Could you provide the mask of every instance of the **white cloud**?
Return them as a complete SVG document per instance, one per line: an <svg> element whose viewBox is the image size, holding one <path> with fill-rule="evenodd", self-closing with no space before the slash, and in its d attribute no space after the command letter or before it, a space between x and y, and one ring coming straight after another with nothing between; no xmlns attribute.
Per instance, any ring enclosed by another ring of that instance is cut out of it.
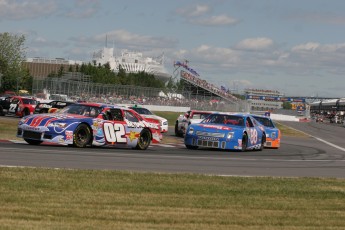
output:
<svg viewBox="0 0 345 230"><path fill-rule="evenodd" d="M75 18L88 18L94 16L100 10L100 6L101 6L100 0L76 0L75 3L75 7L70 7L65 15L68 17Z"/></svg>
<svg viewBox="0 0 345 230"><path fill-rule="evenodd" d="M215 68L224 67L228 67L233 66L238 62L240 57L237 52L231 49L227 48L215 47L206 45L202 45L195 48L188 50L179 50L173 53L176 59L183 59L192 60L206 66L212 67L213 65Z"/></svg>
<svg viewBox="0 0 345 230"><path fill-rule="evenodd" d="M57 7L57 6L54 1L50 0L44 0L46 1L38 0L27 0L23 1L13 0L0 0L0 18L4 19L13 20L21 20L37 18L44 16L47 16L52 14L56 11Z"/></svg>
<svg viewBox="0 0 345 230"><path fill-rule="evenodd" d="M323 71L332 74L337 73L341 75L345 75L345 68L343 64L343 60L345 59L345 43L333 44L323 44L312 42L307 43L298 45L292 48L290 57L290 61L295 63L302 68L307 72L318 71Z"/></svg>
<svg viewBox="0 0 345 230"><path fill-rule="evenodd" d="M251 82L255 83L269 81L275 81L280 76L286 76L289 81L298 81L302 78L310 79L311 82L314 77L345 75L345 68L342 63L345 58L345 43L335 44L322 44L310 42L293 47L289 49L281 49L284 47L274 46L274 42L270 39L265 38L263 39L245 39L239 43L240 45L235 49L211 46L206 44L198 46L188 50L184 49L171 53L177 61L186 59L191 61L190 64L203 78L212 82L213 80L212 76L217 75L217 79L222 79L226 82L230 75L233 79L248 80L248 82L244 81L240 84L250 86ZM272 82L269 84L278 86L280 82ZM259 52L252 51L259 48ZM244 79L238 78L240 75ZM259 78L263 78L260 82Z"/></svg>
<svg viewBox="0 0 345 230"><path fill-rule="evenodd" d="M206 13L207 13L212 9L207 5L201 5L197 4L197 5L182 7L184 8L178 8L176 11L177 14L182 15L182 16L187 18L191 17L195 17L203 15Z"/></svg>
<svg viewBox="0 0 345 230"><path fill-rule="evenodd" d="M261 50L266 49L272 46L274 41L268 38L261 37L259 38L251 38L245 39L239 42L236 46L236 48L240 49L249 50Z"/></svg>
<svg viewBox="0 0 345 230"><path fill-rule="evenodd" d="M309 42L305 44L298 45L292 48L292 51L296 52L303 51L313 51L320 47L320 44L318 43L313 42Z"/></svg>
<svg viewBox="0 0 345 230"><path fill-rule="evenodd" d="M109 42L114 41L116 46L120 45L125 46L129 47L127 48L141 49L146 48L144 49L161 48L170 48L174 47L177 43L178 42L176 39L169 37L159 37L144 35L135 34L125 30L113 30L115 31L110 31L104 34L102 34L95 36L95 40L100 41L105 41L106 35L107 37Z"/></svg>
<svg viewBox="0 0 345 230"><path fill-rule="evenodd" d="M66 14L67 17L74 18L87 18L91 17L97 13L97 10L94 8L89 8L85 9L80 10L82 9L80 9L71 11L67 13Z"/></svg>
<svg viewBox="0 0 345 230"><path fill-rule="evenodd" d="M230 25L237 24L239 21L236 19L223 14L223 15L212 16L207 18L203 18L193 19L189 21L192 22L192 23L207 26L213 26L226 25Z"/></svg>
<svg viewBox="0 0 345 230"><path fill-rule="evenodd" d="M238 23L238 20L229 16L225 14L209 16L205 16L208 14L212 11L212 8L208 5L201 5L197 4L197 5L182 7L184 8L179 8L176 10L177 14L178 14L185 18L188 23L201 25L204 26L215 26L228 25L232 25Z"/></svg>
<svg viewBox="0 0 345 230"><path fill-rule="evenodd" d="M36 49L36 50L40 50L40 49L45 47L52 48L50 47L60 48L64 48L69 45L68 44L68 43L64 41L57 41L51 40L41 36L34 36L30 42L30 47L32 47Z"/></svg>
<svg viewBox="0 0 345 230"><path fill-rule="evenodd" d="M294 13L287 16L291 19L296 20L302 20L307 22L316 23L320 24L320 23L324 24L337 25L345 25L345 16L342 14L337 14L333 12L308 12L305 11L301 12L294 12Z"/></svg>

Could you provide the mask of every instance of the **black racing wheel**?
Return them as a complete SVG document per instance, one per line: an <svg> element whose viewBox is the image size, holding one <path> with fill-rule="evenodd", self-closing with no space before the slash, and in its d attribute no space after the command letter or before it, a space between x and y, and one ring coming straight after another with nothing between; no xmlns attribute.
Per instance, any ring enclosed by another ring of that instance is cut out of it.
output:
<svg viewBox="0 0 345 230"><path fill-rule="evenodd" d="M248 141L248 137L246 133L244 133L242 139L242 152L243 152L247 151Z"/></svg>
<svg viewBox="0 0 345 230"><path fill-rule="evenodd" d="M88 146L86 145L90 144L92 136L90 128L85 124L81 124L74 130L73 137L73 146L82 148Z"/></svg>
<svg viewBox="0 0 345 230"><path fill-rule="evenodd" d="M147 129L143 129L140 134L139 139L138 137L138 142L136 146L136 149L142 150L146 150L149 146L151 142L151 132Z"/></svg>
<svg viewBox="0 0 345 230"><path fill-rule="evenodd" d="M42 142L43 141L37 140L28 139L24 138L24 139L28 144L33 145L40 145Z"/></svg>

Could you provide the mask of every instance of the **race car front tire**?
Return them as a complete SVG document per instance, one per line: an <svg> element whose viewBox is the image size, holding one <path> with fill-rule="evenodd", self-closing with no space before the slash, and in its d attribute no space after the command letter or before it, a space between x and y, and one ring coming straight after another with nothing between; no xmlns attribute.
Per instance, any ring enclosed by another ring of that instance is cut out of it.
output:
<svg viewBox="0 0 345 230"><path fill-rule="evenodd" d="M248 151L247 150L248 137L246 133L244 133L242 139L242 152Z"/></svg>
<svg viewBox="0 0 345 230"><path fill-rule="evenodd" d="M90 128L85 124L81 124L74 130L73 137L73 146L76 147L82 148L87 146L91 141L92 136Z"/></svg>
<svg viewBox="0 0 345 230"><path fill-rule="evenodd" d="M178 128L178 122L176 122L175 125L175 136L179 137L183 136L181 134L181 132Z"/></svg>
<svg viewBox="0 0 345 230"><path fill-rule="evenodd" d="M186 148L189 149L194 150L198 149L198 146L188 145L186 145Z"/></svg>
<svg viewBox="0 0 345 230"><path fill-rule="evenodd" d="M140 134L139 139L138 137L138 142L136 146L136 149L142 150L146 150L149 146L151 142L151 132L147 129L143 129Z"/></svg>
<svg viewBox="0 0 345 230"><path fill-rule="evenodd" d="M261 142L261 145L259 149L257 150L262 151L263 151L266 140L265 134L263 134Z"/></svg>
<svg viewBox="0 0 345 230"><path fill-rule="evenodd" d="M27 138L24 139L28 144L33 145L39 145L43 142L39 140L25 139Z"/></svg>

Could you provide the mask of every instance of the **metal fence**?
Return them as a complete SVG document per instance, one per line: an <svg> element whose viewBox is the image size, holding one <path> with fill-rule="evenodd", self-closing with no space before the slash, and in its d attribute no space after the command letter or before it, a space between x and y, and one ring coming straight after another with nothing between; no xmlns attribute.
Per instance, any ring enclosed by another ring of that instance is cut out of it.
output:
<svg viewBox="0 0 345 230"><path fill-rule="evenodd" d="M176 91L160 88L140 87L129 85L100 84L60 78L48 78L44 79L34 79L33 84L33 94L37 97L47 99L59 97L76 101L85 101L118 104L131 104L154 105L177 106L186 106L192 109L236 112L249 112L249 106L247 102L242 100L235 101L231 103L216 96L194 95L190 92L186 91Z"/></svg>

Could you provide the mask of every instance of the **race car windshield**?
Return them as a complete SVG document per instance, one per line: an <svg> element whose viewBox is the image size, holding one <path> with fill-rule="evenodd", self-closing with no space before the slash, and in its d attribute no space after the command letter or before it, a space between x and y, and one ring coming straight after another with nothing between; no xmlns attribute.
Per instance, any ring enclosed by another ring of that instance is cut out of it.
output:
<svg viewBox="0 0 345 230"><path fill-rule="evenodd" d="M274 128L274 124L273 123L270 119L263 117L254 117L259 123L267 127Z"/></svg>
<svg viewBox="0 0 345 230"><path fill-rule="evenodd" d="M24 98L22 100L24 105L25 104L29 104L34 105L38 102L36 100Z"/></svg>
<svg viewBox="0 0 345 230"><path fill-rule="evenodd" d="M61 110L59 113L65 113L71 114L82 115L88 117L96 117L101 113L102 109L101 107L90 106L86 105L72 104L74 105L70 105Z"/></svg>
<svg viewBox="0 0 345 230"><path fill-rule="evenodd" d="M240 126L244 126L244 118L240 116L229 115L223 114L214 114L210 115L200 123L211 123L216 124L231 125Z"/></svg>
<svg viewBox="0 0 345 230"><path fill-rule="evenodd" d="M147 109L145 108L132 107L131 109L132 109L138 113L140 114L149 115L153 115L153 113Z"/></svg>
<svg viewBox="0 0 345 230"><path fill-rule="evenodd" d="M193 115L193 119L204 119L211 114L209 113L194 113Z"/></svg>

